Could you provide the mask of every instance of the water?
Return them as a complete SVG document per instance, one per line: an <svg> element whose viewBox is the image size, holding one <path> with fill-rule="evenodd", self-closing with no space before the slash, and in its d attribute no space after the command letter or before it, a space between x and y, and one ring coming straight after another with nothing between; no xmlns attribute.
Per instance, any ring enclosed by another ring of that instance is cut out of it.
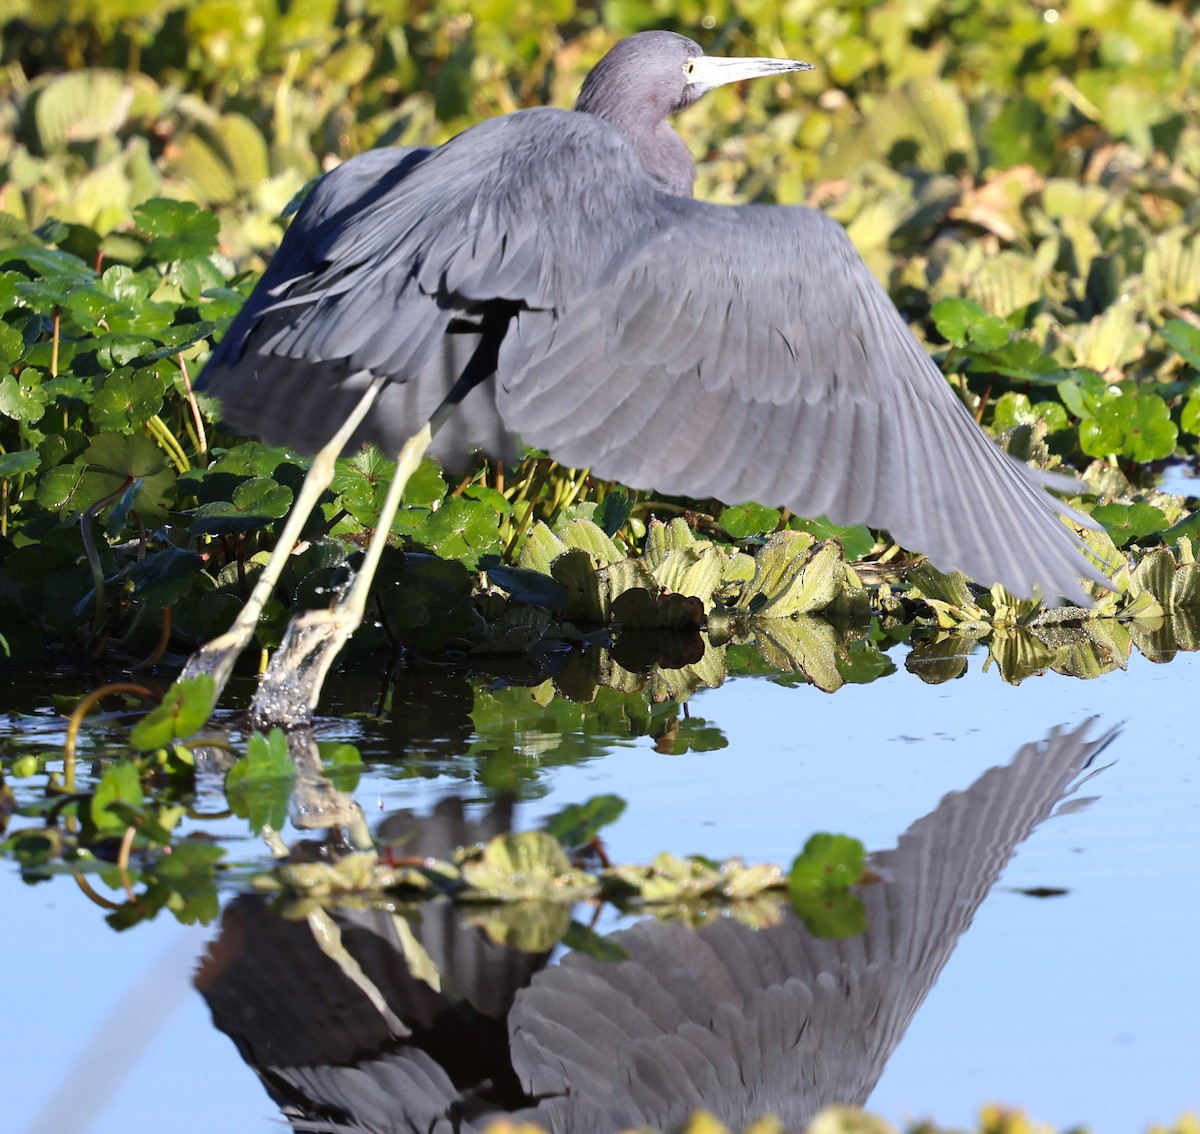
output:
<svg viewBox="0 0 1200 1134"><path fill-rule="evenodd" d="M1156 666L1135 653L1128 669L1085 682L1050 674L1009 687L974 659L965 678L931 687L905 671L828 695L810 687L742 677L692 697L688 712L724 733L727 747L667 756L647 736L631 740L590 724L564 736L545 726L519 736L529 801L517 810L521 827L600 792L618 792L629 806L605 837L613 861L647 861L662 850L787 863L816 829L855 834L873 851L886 851L949 792L967 790L991 767L1008 764L1022 746L1095 717L1089 736L1120 728L1092 777L1023 843L954 946L943 971L891 1056L867 1105L896 1122L927 1116L945 1125L967 1125L985 1101L1013 1103L1062 1128L1084 1122L1101 1134L1142 1129L1200 1107L1200 900L1200 795L1190 710L1200 679L1196 654ZM9 930L0 937L0 989L9 1025L0 1032L0 1067L7 1086L5 1129L124 1131L132 1125L180 1132L279 1130L280 1115L228 1038L212 1028L204 1002L187 981L214 929L183 929L166 916L116 935L67 877L28 887L8 865L0 871L0 900ZM439 693L425 687L383 724L362 717L330 725L329 734L354 739L370 762L356 795L372 820L399 807L426 810L451 792L483 800L489 764L468 717L471 690L456 678ZM75 1107L93 1121L52 1116L51 1106ZM243 839L234 853L243 859L255 846ZM418 755L401 763L398 746Z"/></svg>

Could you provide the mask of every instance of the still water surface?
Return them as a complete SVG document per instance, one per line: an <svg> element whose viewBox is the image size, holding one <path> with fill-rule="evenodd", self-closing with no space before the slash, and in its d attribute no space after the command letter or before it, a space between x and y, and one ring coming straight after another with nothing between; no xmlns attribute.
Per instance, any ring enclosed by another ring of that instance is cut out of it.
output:
<svg viewBox="0 0 1200 1134"><path fill-rule="evenodd" d="M974 660L965 678L931 687L903 670L868 685L848 685L835 694L743 677L692 697L688 711L722 730L729 745L713 751L663 756L650 738L595 737L587 759L556 767L562 740L547 732L523 737L540 797L518 807L520 827L598 793L617 792L629 806L605 837L613 861L647 861L662 850L786 863L817 829L853 834L874 851L886 851L949 792L963 792L1026 745L1094 718L1089 737L1120 729L1080 788L1025 840L976 913L884 1069L867 1105L897 1122L928 1116L945 1125L967 1125L985 1100L1013 1103L1061 1127L1084 1122L1101 1134L1138 1130L1200 1107L1200 796L1193 721L1200 688L1200 658L1189 654L1158 666L1135 654L1128 670L1085 682L1051 674L1010 687ZM189 977L216 928L185 930L164 917L117 935L67 879L28 887L7 864L0 871L0 990L7 1024L0 1032L5 1130L191 1131L280 1129L280 1115L226 1036L215 1030ZM404 712L421 727L364 720L330 722L326 733L357 742L370 766L355 795L373 820L398 808L429 809L451 792L482 801L477 762L462 757L472 742L462 686L454 683L444 702L458 706L439 731L435 690ZM231 856L245 861L260 852L236 822L205 827L231 836ZM1067 892L1055 897L1030 897L1028 890Z"/></svg>

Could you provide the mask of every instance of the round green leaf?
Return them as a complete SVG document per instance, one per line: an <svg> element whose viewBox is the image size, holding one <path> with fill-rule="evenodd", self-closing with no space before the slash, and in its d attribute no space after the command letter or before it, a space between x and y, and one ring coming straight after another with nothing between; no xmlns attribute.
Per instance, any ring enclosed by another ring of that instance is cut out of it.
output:
<svg viewBox="0 0 1200 1134"><path fill-rule="evenodd" d="M9 478L36 471L40 463L40 458L37 450L19 450L0 455L0 479Z"/></svg>
<svg viewBox="0 0 1200 1134"><path fill-rule="evenodd" d="M774 531L778 525L782 515L781 511L752 502L742 504L722 510L718 521L733 539L741 539Z"/></svg>
<svg viewBox="0 0 1200 1134"><path fill-rule="evenodd" d="M130 739L133 746L142 751L167 747L172 741L191 737L206 724L215 706L216 690L212 675L202 674L192 678L186 678L175 682L168 690L161 704L149 713L132 729Z"/></svg>
<svg viewBox="0 0 1200 1134"><path fill-rule="evenodd" d="M220 223L216 213L190 202L155 198L143 203L133 210L133 216L139 230L152 239L146 254L156 261L170 262L194 256L208 256L217 249Z"/></svg>
<svg viewBox="0 0 1200 1134"><path fill-rule="evenodd" d="M789 890L793 892L814 891L825 893L846 888L856 883L865 872L866 856L865 849L860 841L848 836L818 832L809 838L803 850L793 862L789 879Z"/></svg>
<svg viewBox="0 0 1200 1134"><path fill-rule="evenodd" d="M192 533L196 535L256 530L287 514L294 498L290 489L268 477L255 477L240 483L234 490L231 501L219 501L200 506L193 514Z"/></svg>
<svg viewBox="0 0 1200 1134"><path fill-rule="evenodd" d="M1117 547L1124 547L1133 541L1166 530L1169 526L1169 520L1159 508L1145 503L1119 504L1103 504L1092 510L1091 517L1104 527Z"/></svg>
<svg viewBox="0 0 1200 1134"><path fill-rule="evenodd" d="M940 301L932 307L931 316L940 334L952 345L959 348L972 348L984 351L995 350L1007 344L1010 336L1008 327L1004 320L987 312L978 304L966 299L954 298Z"/></svg>

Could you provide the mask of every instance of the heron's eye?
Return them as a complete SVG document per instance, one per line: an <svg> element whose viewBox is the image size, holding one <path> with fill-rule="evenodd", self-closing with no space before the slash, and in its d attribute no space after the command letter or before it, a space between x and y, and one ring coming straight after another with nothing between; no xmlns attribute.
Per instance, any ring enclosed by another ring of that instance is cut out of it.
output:
<svg viewBox="0 0 1200 1134"><path fill-rule="evenodd" d="M690 79L694 72L694 61L690 59L683 64L683 70L686 77Z"/></svg>

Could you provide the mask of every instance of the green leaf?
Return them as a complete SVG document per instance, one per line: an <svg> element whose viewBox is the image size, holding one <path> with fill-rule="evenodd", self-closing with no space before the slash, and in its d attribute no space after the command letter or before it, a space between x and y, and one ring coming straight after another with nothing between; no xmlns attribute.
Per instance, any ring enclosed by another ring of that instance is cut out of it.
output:
<svg viewBox="0 0 1200 1134"><path fill-rule="evenodd" d="M32 245L21 245L0 249L0 263L24 264L36 275L48 282L18 285L18 294L42 294L49 299L51 307L60 302L70 288L89 284L96 279L96 272L76 256L58 249Z"/></svg>
<svg viewBox="0 0 1200 1134"><path fill-rule="evenodd" d="M487 843L480 857L463 862L462 875L469 886L492 898L507 901L545 900L574 901L596 892L596 880L584 871L573 870L560 843L545 831L528 831L497 836Z"/></svg>
<svg viewBox="0 0 1200 1134"><path fill-rule="evenodd" d="M404 501L407 506L428 507L444 498L447 487L439 465L431 458L424 458L405 486Z"/></svg>
<svg viewBox="0 0 1200 1134"><path fill-rule="evenodd" d="M157 348L157 342L140 334L120 332L106 335L98 340L97 360L103 369L112 370L126 366ZM98 421L97 425L101 428L114 428ZM133 375L120 375L128 382ZM151 415L148 411L143 421ZM122 424L128 424L128 417ZM160 384L158 392L162 393Z"/></svg>
<svg viewBox="0 0 1200 1134"><path fill-rule="evenodd" d="M200 553L187 549L169 545L152 552L129 566L126 576L134 583L134 595L145 603L158 608L173 606L191 592L203 570L204 560Z"/></svg>
<svg viewBox="0 0 1200 1134"><path fill-rule="evenodd" d="M394 472L394 464L386 459L374 445L361 450L348 460L339 460L331 487L339 506L344 509L364 528L373 529Z"/></svg>
<svg viewBox="0 0 1200 1134"><path fill-rule="evenodd" d="M502 493L487 485L479 484L473 484L466 487L462 494L464 498L486 504L498 517L512 514L512 505Z"/></svg>
<svg viewBox="0 0 1200 1134"><path fill-rule="evenodd" d="M322 761L327 767L336 768L358 767L362 765L363 761L361 753L355 745L342 742L321 742L318 747Z"/></svg>
<svg viewBox="0 0 1200 1134"><path fill-rule="evenodd" d="M166 459L162 451L151 441L143 437L131 437L113 433L105 433L96 437L84 452L83 460L90 469L110 477L115 488L128 477L139 478L151 478L161 473L165 467Z"/></svg>
<svg viewBox="0 0 1200 1134"><path fill-rule="evenodd" d="M171 892L166 903L180 924L211 924L219 916L220 907L216 884L216 872L226 850L203 839L190 838L173 842L170 854L159 855L143 872L143 878L152 888L166 888Z"/></svg>
<svg viewBox="0 0 1200 1134"><path fill-rule="evenodd" d="M25 339L17 328L6 322L0 321L0 368L8 369L15 365L25 352Z"/></svg>
<svg viewBox="0 0 1200 1134"><path fill-rule="evenodd" d="M241 483L234 489L231 501L220 501L202 505L193 512L192 535L206 535L257 530L286 515L293 502L292 490L270 477L254 477Z"/></svg>
<svg viewBox="0 0 1200 1134"><path fill-rule="evenodd" d="M1056 152L1057 138L1056 126L1036 100L1019 96L1006 98L998 114L987 131L987 140L992 152L993 163L996 168L1008 169L1025 163L1045 173L1051 169Z"/></svg>
<svg viewBox="0 0 1200 1134"><path fill-rule="evenodd" d="M979 305L967 299L954 298L940 301L932 307L931 316L940 334L952 345L959 348L971 348L984 351L995 350L1009 343L1010 331L1004 320L987 312Z"/></svg>
<svg viewBox="0 0 1200 1134"><path fill-rule="evenodd" d="M679 857L668 852L660 852L649 866L616 867L612 873L648 903L670 903L695 900L718 892L723 884L723 876L716 864L699 856Z"/></svg>
<svg viewBox="0 0 1200 1134"><path fill-rule="evenodd" d="M1092 518L1104 527L1118 548L1124 547L1135 540L1164 531L1171 525L1161 509L1145 503L1125 504L1114 503L1097 506L1091 513Z"/></svg>
<svg viewBox="0 0 1200 1134"><path fill-rule="evenodd" d="M13 420L28 424L40 421L50 400L49 394L39 386L28 381L33 376L27 368L22 374L20 379L9 372L0 376L0 414Z"/></svg>
<svg viewBox="0 0 1200 1134"><path fill-rule="evenodd" d="M154 198L133 209L133 217L139 231L151 238L146 256L156 261L164 263L199 256L207 256L217 250L220 224L217 214L190 202L160 198Z"/></svg>
<svg viewBox="0 0 1200 1134"><path fill-rule="evenodd" d="M62 836L54 828L40 828L19 831L11 837L6 847L24 871L35 871L51 863L62 852Z"/></svg>
<svg viewBox="0 0 1200 1134"><path fill-rule="evenodd" d="M990 350L973 352L969 366L969 370L1005 376L1028 383L1043 385L1053 385L1061 381L1063 370L1060 364L1044 353L1041 343L1031 338L1014 338L1001 347Z"/></svg>
<svg viewBox="0 0 1200 1134"><path fill-rule="evenodd" d="M829 938L843 938L864 932L866 928L865 908L860 899L848 889L864 875L866 863L865 847L857 840L843 835L815 834L807 842L802 852L793 862L788 881L788 892L794 909L814 936Z"/></svg>
<svg viewBox="0 0 1200 1134"><path fill-rule="evenodd" d="M503 566L497 557L487 557L478 564L482 570L486 570L490 582L506 592L518 602L551 610L560 610L567 604L567 591L554 579L539 572L522 568Z"/></svg>
<svg viewBox="0 0 1200 1134"><path fill-rule="evenodd" d="M709 752L722 750L728 747L729 741L721 728L702 717L688 716L679 722L678 729L659 738L656 744L656 749L661 752L667 752L672 755L682 755L688 752Z"/></svg>
<svg viewBox="0 0 1200 1134"><path fill-rule="evenodd" d="M9 478L36 471L40 463L40 458L37 450L18 450L0 455L0 479Z"/></svg>
<svg viewBox="0 0 1200 1134"><path fill-rule="evenodd" d="M241 477L270 477L279 466L286 460L288 455L286 450L269 446L257 441L245 441L221 452L210 467L209 472L219 472Z"/></svg>
<svg viewBox="0 0 1200 1134"><path fill-rule="evenodd" d="M341 742L318 742L318 749L327 777L339 791L350 793L357 788L363 769L363 760L359 749L352 744Z"/></svg>
<svg viewBox="0 0 1200 1134"><path fill-rule="evenodd" d="M1132 416L1132 400L1120 400L1093 416L1082 418L1079 427L1080 447L1085 454L1096 457L1118 456L1123 453L1129 420Z"/></svg>
<svg viewBox="0 0 1200 1134"><path fill-rule="evenodd" d="M810 933L815 937L825 939L843 939L864 933L867 928L867 918L865 906L859 897L850 891L841 891L827 894L801 893L791 895L792 907Z"/></svg>
<svg viewBox="0 0 1200 1134"><path fill-rule="evenodd" d="M855 525L847 527L835 524L822 516L814 519L794 518L788 524L790 530L806 532L813 536L817 541L836 540L842 549L846 560L852 562L862 559L871 552L877 542L874 535L866 525Z"/></svg>
<svg viewBox="0 0 1200 1134"><path fill-rule="evenodd" d="M166 282L177 285L185 298L192 299L198 298L208 290L220 287L224 282L224 276L208 256L189 256L176 262L166 276Z"/></svg>
<svg viewBox="0 0 1200 1134"><path fill-rule="evenodd" d="M1087 371L1077 370L1056 382L1056 390L1062 402L1070 413L1080 419L1093 416L1099 406L1109 394L1109 386L1100 375Z"/></svg>
<svg viewBox="0 0 1200 1134"><path fill-rule="evenodd" d="M782 516L781 511L752 502L742 504L724 509L717 520L733 539L741 539L774 531L778 525Z"/></svg>
<svg viewBox="0 0 1200 1134"><path fill-rule="evenodd" d="M146 437L106 433L98 435L74 464L50 469L39 480L36 500L46 508L78 514L103 498L134 488L137 494L137 509L144 522L157 523L166 520L170 492L176 479L174 471L166 467L163 452Z"/></svg>
<svg viewBox="0 0 1200 1134"><path fill-rule="evenodd" d="M1200 328L1185 320L1176 318L1169 321L1160 329L1160 335L1192 366L1200 370Z"/></svg>
<svg viewBox="0 0 1200 1134"><path fill-rule="evenodd" d="M172 840L171 830L177 823L183 812L182 807L160 808L161 816L153 816L145 809L136 807L116 799L107 805L108 811L119 819L124 827L135 827L140 838L163 846L170 844Z"/></svg>
<svg viewBox="0 0 1200 1134"><path fill-rule="evenodd" d="M838 668L838 637L831 624L822 617L809 614L800 614L793 617L757 618L752 622L757 650L768 665L782 672L803 674L808 681L826 692L834 692L846 683Z"/></svg>
<svg viewBox="0 0 1200 1134"><path fill-rule="evenodd" d="M98 834L122 833L127 825L126 821L108 810L110 803L120 802L139 810L144 806L144 799L137 763L130 760L122 760L108 767L105 771L92 796L89 806L89 817Z"/></svg>
<svg viewBox="0 0 1200 1134"><path fill-rule="evenodd" d="M34 105L34 118L39 142L43 150L64 149L69 143L88 142L112 136L124 126L135 95L133 86L119 71L94 68L72 71L55 77L38 93Z"/></svg>
<svg viewBox="0 0 1200 1134"><path fill-rule="evenodd" d="M593 520L608 537L613 538L627 521L632 513L634 503L625 491L615 488L607 493L593 514Z"/></svg>
<svg viewBox="0 0 1200 1134"><path fill-rule="evenodd" d="M217 693L212 675L202 674L195 677L178 680L167 691L162 703L135 725L130 734L130 742L135 748L144 751L167 747L173 741L190 737L203 728L211 716L215 705Z"/></svg>
<svg viewBox="0 0 1200 1134"><path fill-rule="evenodd" d="M625 810L626 802L617 795L609 794L594 797L581 805L572 804L565 808L546 823L546 831L570 850L581 848L591 843L602 828L616 821Z"/></svg>
<svg viewBox="0 0 1200 1134"><path fill-rule="evenodd" d="M789 891L828 893L854 885L863 876L866 866L866 852L861 841L848 836L818 832L809 838L802 852L793 860L789 881Z"/></svg>
<svg viewBox="0 0 1200 1134"><path fill-rule="evenodd" d="M827 608L842 591L845 575L845 565L840 548L832 541L816 544L808 533L786 530L777 533L760 549L755 559L755 577L742 593L737 605L739 610L764 618L785 618Z"/></svg>
<svg viewBox="0 0 1200 1134"><path fill-rule="evenodd" d="M1089 455L1098 457L1123 456L1139 462L1146 462L1164 458L1174 451L1178 430L1163 399L1153 394L1142 393L1134 394L1120 393L1102 400L1092 417L1081 421L1079 431L1081 448Z"/></svg>
<svg viewBox="0 0 1200 1134"><path fill-rule="evenodd" d="M464 637L473 625L471 605L472 577L462 563L426 555L406 554L400 561L381 571L376 587L387 621L398 637L416 650L431 651L442 649Z"/></svg>
<svg viewBox="0 0 1200 1134"><path fill-rule="evenodd" d="M1162 540L1165 544L1172 544L1181 539L1200 540L1200 509L1183 517L1163 533Z"/></svg>
<svg viewBox="0 0 1200 1134"><path fill-rule="evenodd" d="M96 284L96 290L104 293L123 304L133 306L139 306L149 299L155 289L156 282L150 272L137 272L125 265L114 265L105 270Z"/></svg>
<svg viewBox="0 0 1200 1134"><path fill-rule="evenodd" d="M524 570L530 570L549 575L555 560L568 551L567 545L541 521L536 521L529 533L518 556L518 566Z"/></svg>
<svg viewBox="0 0 1200 1134"><path fill-rule="evenodd" d="M443 558L461 561L469 570L474 570L481 556L491 553L500 553L501 544L496 511L485 501L470 500L460 497L449 497L422 525L410 528L413 538Z"/></svg>
<svg viewBox="0 0 1200 1134"><path fill-rule="evenodd" d="M296 776L296 768L288 748L286 736L281 729L275 728L267 736L255 731L248 741L245 756L231 767L226 776L226 794L234 813L247 820L256 832L267 826L279 830L286 821L288 808Z"/></svg>
<svg viewBox="0 0 1200 1134"><path fill-rule="evenodd" d="M1200 435L1200 389L1190 395L1183 407L1180 417L1180 426L1183 431L1195 435Z"/></svg>
<svg viewBox="0 0 1200 1134"><path fill-rule="evenodd" d="M572 920L569 928L561 939L562 945L574 952L608 963L615 963L629 959L629 952L610 937L604 935L578 921Z"/></svg>
<svg viewBox="0 0 1200 1134"><path fill-rule="evenodd" d="M574 518L562 525L556 534L566 546L587 552L597 566L601 567L619 562L625 557L612 541L598 525L586 519Z"/></svg>
<svg viewBox="0 0 1200 1134"><path fill-rule="evenodd" d="M1040 402L1033 406L1027 394L1010 391L1002 395L994 404L992 424L997 434L1020 425L1034 424L1041 420L1046 420L1048 433L1067 428L1070 424L1065 408L1058 402Z"/></svg>
<svg viewBox="0 0 1200 1134"><path fill-rule="evenodd" d="M852 645L846 657L837 657L836 662L838 671L845 682L849 684L866 684L896 672L895 663L870 639L861 639Z"/></svg>
<svg viewBox="0 0 1200 1134"><path fill-rule="evenodd" d="M141 370L136 372L119 371L110 375L95 394L89 412L93 424L100 430L125 432L133 428L140 428L162 409L163 384L152 371ZM119 336L130 341L133 357L152 344L147 340L130 336ZM124 365L113 358L114 365Z"/></svg>

